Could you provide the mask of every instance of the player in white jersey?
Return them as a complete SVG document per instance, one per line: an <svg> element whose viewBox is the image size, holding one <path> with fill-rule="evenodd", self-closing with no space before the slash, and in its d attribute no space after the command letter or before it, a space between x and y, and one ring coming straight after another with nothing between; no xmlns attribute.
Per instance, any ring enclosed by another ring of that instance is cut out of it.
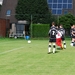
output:
<svg viewBox="0 0 75 75"><path fill-rule="evenodd" d="M63 49L62 42L62 38L61 40L62 35L60 31L59 30L58 25L57 27L57 31L58 29L56 36L56 45L60 47L60 49Z"/></svg>

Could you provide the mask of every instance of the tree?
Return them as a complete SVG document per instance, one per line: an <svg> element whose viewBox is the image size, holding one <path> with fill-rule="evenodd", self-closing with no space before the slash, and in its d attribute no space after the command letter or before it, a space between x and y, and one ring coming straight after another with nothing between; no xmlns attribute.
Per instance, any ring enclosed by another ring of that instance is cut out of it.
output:
<svg viewBox="0 0 75 75"><path fill-rule="evenodd" d="M49 11L48 7L47 0L18 0L18 3L16 9L16 15L15 15L17 20L24 20L31 21L31 14L32 16L33 23L50 23L51 13Z"/></svg>
<svg viewBox="0 0 75 75"><path fill-rule="evenodd" d="M59 18L59 23L62 24L63 24L64 28L68 29L72 26L71 25L75 24L75 16L73 16L73 15L69 13L69 14L64 15Z"/></svg>

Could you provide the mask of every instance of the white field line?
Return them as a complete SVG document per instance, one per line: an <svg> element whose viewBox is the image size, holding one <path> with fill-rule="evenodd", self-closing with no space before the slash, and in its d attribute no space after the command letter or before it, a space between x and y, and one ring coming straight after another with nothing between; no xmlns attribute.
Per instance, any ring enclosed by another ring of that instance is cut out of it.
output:
<svg viewBox="0 0 75 75"><path fill-rule="evenodd" d="M13 49L0 53L0 55L3 54L4 54L14 51L24 48L25 47L21 47Z"/></svg>
<svg viewBox="0 0 75 75"><path fill-rule="evenodd" d="M4 44L13 42L15 41L12 41L8 42L0 42L0 44Z"/></svg>

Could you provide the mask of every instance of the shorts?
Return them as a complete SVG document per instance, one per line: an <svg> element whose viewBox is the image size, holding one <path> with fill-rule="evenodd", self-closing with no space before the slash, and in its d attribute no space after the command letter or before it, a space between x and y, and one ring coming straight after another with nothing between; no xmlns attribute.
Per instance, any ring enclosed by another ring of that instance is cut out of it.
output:
<svg viewBox="0 0 75 75"><path fill-rule="evenodd" d="M62 40L63 42L65 40L65 36L63 34L61 38Z"/></svg>
<svg viewBox="0 0 75 75"><path fill-rule="evenodd" d="M62 41L66 40L65 39L65 37L61 37Z"/></svg>
<svg viewBox="0 0 75 75"><path fill-rule="evenodd" d="M75 36L72 35L72 38L75 38Z"/></svg>
<svg viewBox="0 0 75 75"><path fill-rule="evenodd" d="M50 37L49 42L56 42L56 38L51 38Z"/></svg>

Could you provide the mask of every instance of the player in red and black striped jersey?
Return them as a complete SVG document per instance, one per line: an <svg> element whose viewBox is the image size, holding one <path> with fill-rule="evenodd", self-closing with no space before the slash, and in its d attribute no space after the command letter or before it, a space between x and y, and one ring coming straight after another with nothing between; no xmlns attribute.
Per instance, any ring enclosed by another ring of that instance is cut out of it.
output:
<svg viewBox="0 0 75 75"><path fill-rule="evenodd" d="M51 52L51 47L53 43L53 53L55 53L56 45L56 38L57 30L55 26L55 24L56 23L52 22L52 27L50 29L48 35L49 33L49 41L48 54L52 53Z"/></svg>

